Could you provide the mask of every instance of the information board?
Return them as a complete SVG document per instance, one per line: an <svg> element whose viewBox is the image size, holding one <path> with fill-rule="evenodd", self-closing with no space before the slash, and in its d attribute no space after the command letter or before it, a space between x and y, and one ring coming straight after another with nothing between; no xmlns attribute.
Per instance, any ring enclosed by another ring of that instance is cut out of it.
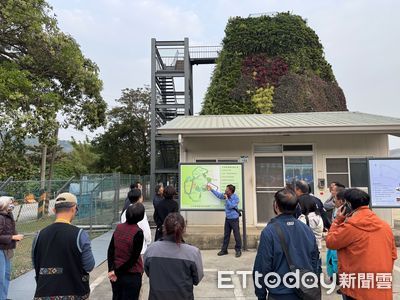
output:
<svg viewBox="0 0 400 300"><path fill-rule="evenodd" d="M400 158L374 158L368 160L369 176L369 191L371 198L371 207L380 208L400 208Z"/></svg>
<svg viewBox="0 0 400 300"><path fill-rule="evenodd" d="M225 200L218 199L212 192L207 190L207 185L209 185L215 190L221 193L224 193L227 185L231 184L235 186L235 194L237 194L240 200L239 205L239 209L243 209L243 164L239 163L182 163L180 166L180 184L179 188L180 210L224 210Z"/></svg>

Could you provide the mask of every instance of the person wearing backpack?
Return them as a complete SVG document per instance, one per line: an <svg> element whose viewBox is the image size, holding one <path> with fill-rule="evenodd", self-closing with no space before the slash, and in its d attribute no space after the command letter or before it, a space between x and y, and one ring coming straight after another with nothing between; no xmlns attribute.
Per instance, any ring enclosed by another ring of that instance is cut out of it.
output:
<svg viewBox="0 0 400 300"><path fill-rule="evenodd" d="M283 300L313 299L316 300L321 299L320 290L316 291L311 295L306 295L298 289L285 286L282 282L276 287L267 287L264 281L265 276L274 272L278 275L281 280L284 278L285 274L298 270L302 271L307 270L317 275L319 252L315 237L311 229L293 216L298 203L296 196L292 190L284 188L275 193L273 207L274 211L277 216L271 220L263 230L260 237L260 241L253 269L253 277L255 288L255 293L258 299L267 299L272 300L276 299Z"/></svg>

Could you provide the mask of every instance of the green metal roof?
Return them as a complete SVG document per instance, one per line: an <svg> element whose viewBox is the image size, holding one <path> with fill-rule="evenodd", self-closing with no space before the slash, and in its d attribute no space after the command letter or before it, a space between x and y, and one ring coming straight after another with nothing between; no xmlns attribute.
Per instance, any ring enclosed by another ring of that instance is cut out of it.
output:
<svg viewBox="0 0 400 300"><path fill-rule="evenodd" d="M244 133L248 134L252 133L265 134L283 134L292 132L303 133L336 132L369 132L384 133L400 135L400 119L396 118L357 112L345 112L320 112L298 113L291 113L264 115L255 114L251 115L216 115L194 116L180 116L169 122L158 129L158 133L164 135L189 134L235 134Z"/></svg>

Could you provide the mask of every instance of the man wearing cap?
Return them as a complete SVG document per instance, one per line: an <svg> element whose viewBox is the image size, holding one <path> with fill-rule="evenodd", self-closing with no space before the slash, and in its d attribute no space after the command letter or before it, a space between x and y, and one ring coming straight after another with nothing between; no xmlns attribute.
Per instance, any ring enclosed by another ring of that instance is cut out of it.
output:
<svg viewBox="0 0 400 300"><path fill-rule="evenodd" d="M56 219L54 223L48 226L39 232L35 238L32 245L32 259L36 275L36 281L37 285L35 293L34 299L51 299L56 298L62 299L66 298L71 299L88 299L90 294L89 279L89 272L93 270L95 264L89 237L86 232L71 224L78 210L76 196L70 193L62 193L56 197L54 211L56 215Z"/></svg>

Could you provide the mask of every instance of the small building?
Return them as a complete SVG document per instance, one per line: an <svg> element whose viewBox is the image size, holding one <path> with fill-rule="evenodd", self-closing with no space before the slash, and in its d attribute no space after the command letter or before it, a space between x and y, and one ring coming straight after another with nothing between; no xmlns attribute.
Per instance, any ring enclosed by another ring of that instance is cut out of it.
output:
<svg viewBox="0 0 400 300"><path fill-rule="evenodd" d="M274 215L272 207L274 192L297 179L306 179L311 185L314 194L325 201L330 195L328 188L329 182L338 181L349 187L368 189L368 179L367 158L376 157L385 157L389 155L388 135L400 136L400 119L357 112L311 112L309 113L294 113L263 115L226 115L184 116L178 117L158 129L158 134L168 137L178 137L180 145L180 162L244 162L244 178L247 225L257 227L264 226ZM184 212L188 225L222 225L224 221L224 212ZM388 209L376 209L377 214L392 224L392 211Z"/></svg>

